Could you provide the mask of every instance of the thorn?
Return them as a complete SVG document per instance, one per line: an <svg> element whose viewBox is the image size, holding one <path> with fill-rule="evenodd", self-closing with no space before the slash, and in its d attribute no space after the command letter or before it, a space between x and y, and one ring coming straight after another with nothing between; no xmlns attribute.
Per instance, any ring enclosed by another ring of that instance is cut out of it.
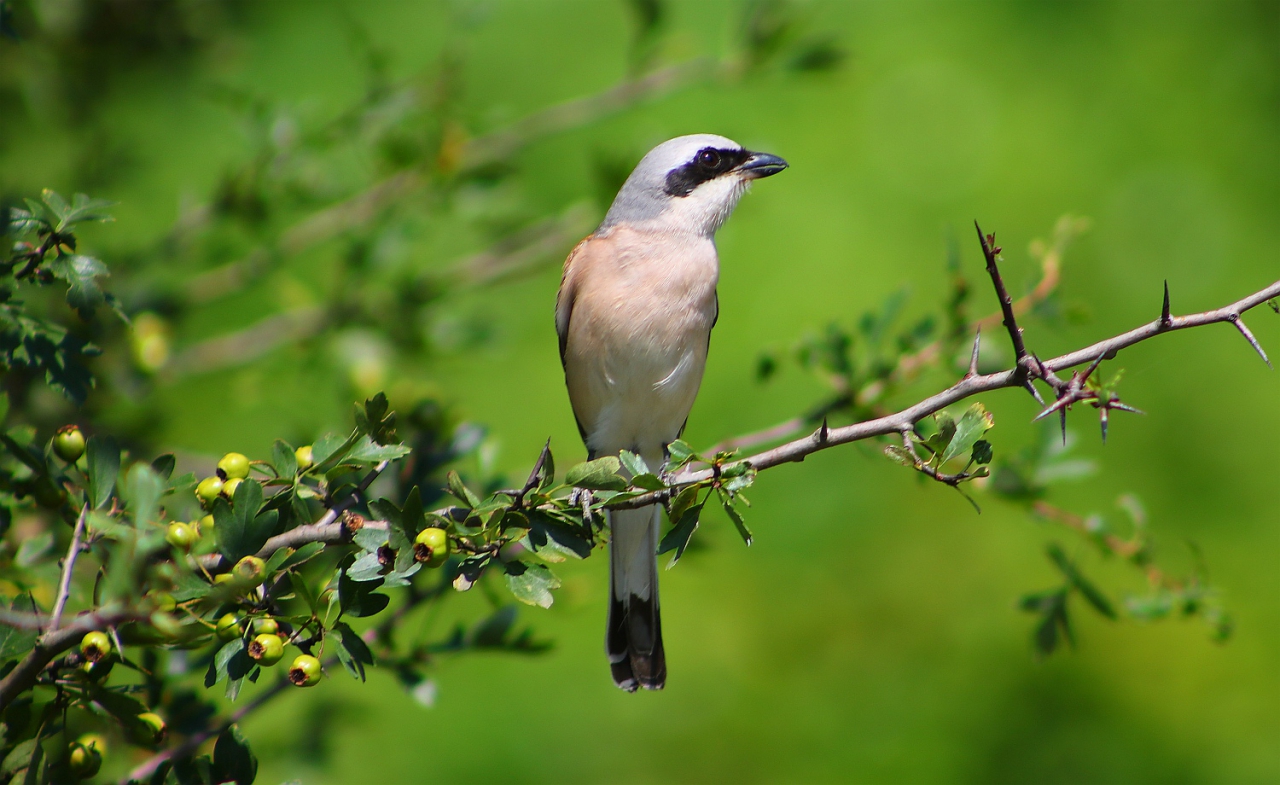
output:
<svg viewBox="0 0 1280 785"><path fill-rule="evenodd" d="M1065 408L1075 401L1071 395L1064 395L1033 418L1034 423L1046 417L1056 411L1061 411L1065 413Z"/></svg>
<svg viewBox="0 0 1280 785"><path fill-rule="evenodd" d="M818 435L818 440L821 445L827 443L829 431L827 417L824 417L820 427Z"/></svg>
<svg viewBox="0 0 1280 785"><path fill-rule="evenodd" d="M1043 406L1045 403L1042 397L1035 387L1030 378L1023 380L1023 385L1037 402L1039 404Z"/></svg>
<svg viewBox="0 0 1280 785"><path fill-rule="evenodd" d="M978 375L978 367L980 348L981 329L979 327L975 335L967 377L972 377Z"/></svg>
<svg viewBox="0 0 1280 785"><path fill-rule="evenodd" d="M1236 316L1231 321L1268 366L1269 368L1273 367L1267 355L1251 332L1240 317Z"/></svg>
<svg viewBox="0 0 1280 785"><path fill-rule="evenodd" d="M1100 365L1106 356L1106 352L1104 351L1093 361L1080 378L1080 383L1083 384Z"/></svg>
<svg viewBox="0 0 1280 785"><path fill-rule="evenodd" d="M1067 443L1067 416L1066 409L1063 408L1059 410L1062 441L1063 446L1065 447Z"/></svg>
<svg viewBox="0 0 1280 785"><path fill-rule="evenodd" d="M1118 400L1112 400L1106 407L1137 414L1145 415L1145 412L1132 406L1123 403Z"/></svg>
<svg viewBox="0 0 1280 785"><path fill-rule="evenodd" d="M1104 446L1107 440L1108 426L1109 419L1108 412L1108 407L1105 406L1100 409L1100 413L1102 442Z"/></svg>
<svg viewBox="0 0 1280 785"><path fill-rule="evenodd" d="M1170 326L1172 322L1171 315L1169 289L1167 279L1164 282L1164 290L1162 310L1160 325L1163 329Z"/></svg>

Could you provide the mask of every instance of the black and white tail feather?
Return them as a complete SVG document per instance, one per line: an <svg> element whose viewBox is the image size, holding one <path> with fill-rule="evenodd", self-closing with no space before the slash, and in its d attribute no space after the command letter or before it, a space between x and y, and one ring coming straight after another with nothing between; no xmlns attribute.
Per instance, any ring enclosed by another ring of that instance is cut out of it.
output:
<svg viewBox="0 0 1280 785"><path fill-rule="evenodd" d="M662 639L656 553L660 518L660 507L651 506L630 510L609 511L608 516L612 535L610 550L610 600L606 639L606 650L615 684L629 693L640 687L651 690L663 689L666 678L666 665Z"/></svg>

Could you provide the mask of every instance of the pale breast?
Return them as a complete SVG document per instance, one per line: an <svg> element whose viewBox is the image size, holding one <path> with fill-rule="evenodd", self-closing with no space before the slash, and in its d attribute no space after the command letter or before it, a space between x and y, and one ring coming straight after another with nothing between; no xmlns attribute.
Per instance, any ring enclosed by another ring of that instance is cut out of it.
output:
<svg viewBox="0 0 1280 785"><path fill-rule="evenodd" d="M564 362L571 400L590 447L599 453L628 447L650 453L676 438L687 417L701 381L710 331L716 317L717 258L713 242L703 237L675 238L619 229L605 237L595 238L580 256L584 263L566 272L566 285L574 287L567 327Z"/></svg>

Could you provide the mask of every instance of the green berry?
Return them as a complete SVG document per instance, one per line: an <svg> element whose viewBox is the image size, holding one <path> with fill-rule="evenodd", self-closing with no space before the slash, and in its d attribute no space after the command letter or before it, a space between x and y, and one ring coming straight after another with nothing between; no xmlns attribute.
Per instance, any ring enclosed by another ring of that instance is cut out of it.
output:
<svg viewBox="0 0 1280 785"><path fill-rule="evenodd" d="M414 550L415 560L433 567L443 564L449 554L449 541L446 533L442 528L430 527L422 530L415 539Z"/></svg>
<svg viewBox="0 0 1280 785"><path fill-rule="evenodd" d="M320 661L313 656L304 654L295 658L288 672L288 678L297 687L308 687L313 686L321 680L322 670Z"/></svg>
<svg viewBox="0 0 1280 785"><path fill-rule="evenodd" d="M93 682L100 682L110 673L114 666L114 659L103 659L96 662L89 661L83 662L80 666L80 674L85 678Z"/></svg>
<svg viewBox="0 0 1280 785"><path fill-rule="evenodd" d="M220 640L228 642L240 637L242 633L242 629L240 621L234 613L228 613L219 619L216 625L216 635Z"/></svg>
<svg viewBox="0 0 1280 785"><path fill-rule="evenodd" d="M225 454L216 467L224 474L227 479L241 479L245 478L249 475L250 461L245 455L234 452Z"/></svg>
<svg viewBox="0 0 1280 785"><path fill-rule="evenodd" d="M111 640L106 634L100 631L91 631L83 636L80 645L80 653L90 662L95 663L107 656L112 650Z"/></svg>
<svg viewBox="0 0 1280 785"><path fill-rule="evenodd" d="M89 779L97 774L102 764L102 755L99 749L91 745L86 745L79 741L73 743L70 747L67 762L68 769L71 775L79 780Z"/></svg>
<svg viewBox="0 0 1280 785"><path fill-rule="evenodd" d="M279 627L278 623L275 619L268 617L264 617L255 620L253 624L254 631L259 634L263 634L276 635L279 631Z"/></svg>
<svg viewBox="0 0 1280 785"><path fill-rule="evenodd" d="M213 532L216 524L213 515L204 515L198 522L194 522L197 532L201 534Z"/></svg>
<svg viewBox="0 0 1280 785"><path fill-rule="evenodd" d="M75 462L84 454L86 441L82 431L75 425L67 425L58 430L53 440L53 450L63 461L69 464Z"/></svg>
<svg viewBox="0 0 1280 785"><path fill-rule="evenodd" d="M299 471L305 471L314 465L313 452L313 447L309 445L298 447L295 451L295 457Z"/></svg>
<svg viewBox="0 0 1280 785"><path fill-rule="evenodd" d="M179 522L169 524L166 534L166 541L171 545L182 550L190 550L198 540L199 536L195 530L190 524Z"/></svg>
<svg viewBox="0 0 1280 785"><path fill-rule="evenodd" d="M172 594L161 592L152 592L149 596L155 610L167 613L175 610L176 606L176 601Z"/></svg>
<svg viewBox="0 0 1280 785"><path fill-rule="evenodd" d="M275 665L284 655L284 645L279 635L263 633L256 636L250 643L248 647L248 654L261 665L266 666Z"/></svg>
<svg viewBox="0 0 1280 785"><path fill-rule="evenodd" d="M243 482L243 478L230 478L222 485L221 494L230 500L234 500L235 496L236 490Z"/></svg>
<svg viewBox="0 0 1280 785"><path fill-rule="evenodd" d="M214 576L214 584L216 585L229 584L235 582L235 577L230 573L222 573Z"/></svg>
<svg viewBox="0 0 1280 785"><path fill-rule="evenodd" d="M137 715L137 719L142 725L148 737L148 741L153 744L158 744L165 740L167 733L167 727L163 719L157 714L150 712L147 712Z"/></svg>
<svg viewBox="0 0 1280 785"><path fill-rule="evenodd" d="M233 567L232 573L237 581L246 586L257 586L263 582L265 575L265 564L263 560L255 556L245 556Z"/></svg>
<svg viewBox="0 0 1280 785"><path fill-rule="evenodd" d="M195 493L198 499L205 505L211 504L218 496L222 492L224 485L222 480L214 475L206 478L199 483L195 489Z"/></svg>

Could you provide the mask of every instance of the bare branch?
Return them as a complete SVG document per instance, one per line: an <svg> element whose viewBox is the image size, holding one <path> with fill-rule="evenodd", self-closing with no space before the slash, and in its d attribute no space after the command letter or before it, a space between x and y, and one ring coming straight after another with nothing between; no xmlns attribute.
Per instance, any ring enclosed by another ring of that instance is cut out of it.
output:
<svg viewBox="0 0 1280 785"><path fill-rule="evenodd" d="M58 627L69 596L71 581L75 563L81 549L81 540L84 531L89 507L85 504L79 514L73 533L73 537L63 564L63 569L55 602L48 627L47 632L55 632Z"/></svg>
<svg viewBox="0 0 1280 785"><path fill-rule="evenodd" d="M786 463L801 461L810 454L836 446L886 435L902 433L923 418L972 396L1005 388L1023 386L1026 372L1020 367L992 374L966 377L952 386L899 411L879 418L818 432L742 459L758 471ZM1242 314L1280 295L1280 280L1262 289L1222 308L1184 316L1171 317L1167 326L1159 319L1124 333L1038 364L1047 373L1062 371L1103 357L1112 358L1121 350L1164 333L1224 322L1236 323ZM648 493L606 506L623 509L642 507L663 501L671 495L672 489ZM672 478L672 488L713 479L713 471L706 469L693 471L687 470Z"/></svg>
<svg viewBox="0 0 1280 785"><path fill-rule="evenodd" d="M1258 341L1244 323L1243 319L1238 316L1231 321L1252 347L1260 356L1270 369L1273 367L1267 355L1260 345Z"/></svg>

